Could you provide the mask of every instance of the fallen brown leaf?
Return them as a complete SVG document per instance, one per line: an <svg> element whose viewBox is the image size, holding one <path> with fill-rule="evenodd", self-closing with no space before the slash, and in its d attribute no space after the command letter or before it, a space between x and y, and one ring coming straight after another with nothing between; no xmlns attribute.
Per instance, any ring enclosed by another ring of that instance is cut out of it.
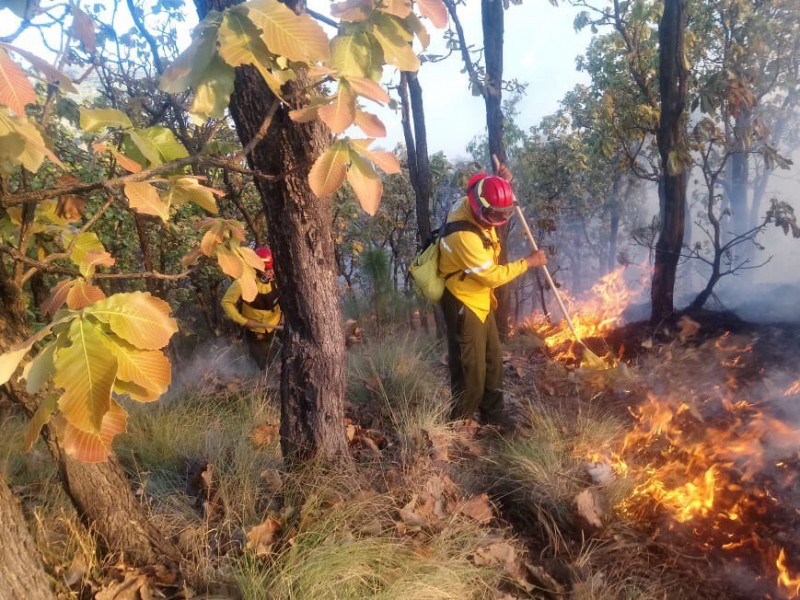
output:
<svg viewBox="0 0 800 600"><path fill-rule="evenodd" d="M602 503L598 493L594 490L589 488L585 489L576 496L575 501L579 516L583 518L587 523L595 527L600 528L604 525L602 519L604 512L601 506Z"/></svg>
<svg viewBox="0 0 800 600"><path fill-rule="evenodd" d="M471 518L479 523L484 524L489 523L493 517L493 513L489 501L488 495L484 493L478 496L474 496L459 506L458 511L459 513Z"/></svg>
<svg viewBox="0 0 800 600"><path fill-rule="evenodd" d="M247 541L247 549L253 550L257 556L265 556L271 554L276 534L280 527L280 522L272 517L268 517L264 522L259 525L253 527L246 533Z"/></svg>

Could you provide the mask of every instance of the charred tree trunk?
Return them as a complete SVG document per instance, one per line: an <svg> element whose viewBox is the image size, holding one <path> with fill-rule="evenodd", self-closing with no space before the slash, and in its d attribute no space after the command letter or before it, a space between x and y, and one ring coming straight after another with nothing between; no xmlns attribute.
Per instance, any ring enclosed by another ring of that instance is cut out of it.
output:
<svg viewBox="0 0 800 600"><path fill-rule="evenodd" d="M427 148L427 136L421 87L416 72L402 72L399 90L401 102L401 117L407 152L410 180L415 193L417 225L417 237L420 248L431 236L430 198L432 191L432 179ZM434 305L433 310L438 338L443 338L446 330L443 314L439 305ZM427 320L421 312L421 319L425 321L427 330Z"/></svg>
<svg viewBox="0 0 800 600"><path fill-rule="evenodd" d="M618 239L620 218L620 190L622 177L620 174L615 182L611 200L611 204L609 208L609 233L608 250L605 268L606 273L610 273L616 268ZM626 200L632 186L630 182L625 192Z"/></svg>
<svg viewBox="0 0 800 600"><path fill-rule="evenodd" d="M281 381L281 447L287 463L294 464L316 456L326 460L348 458L344 427L345 351L339 306L332 227L332 197L317 198L308 184L308 174L313 163L329 144L330 137L321 122L297 123L288 118L289 110L301 106L309 89L307 77L301 76L284 86L285 97L293 106L281 105L275 114L268 132L248 157L250 167L263 173L285 176L277 182L256 181L268 222L268 241L274 254L277 282L281 289L281 302L286 321L283 342ZM246 146L257 134L273 102L278 101L254 66L237 67L230 109L240 141ZM222 10L240 2L236 0L194 0L201 19L211 10ZM304 0L287 0L286 4L297 12L305 9Z"/></svg>
<svg viewBox="0 0 800 600"><path fill-rule="evenodd" d="M54 597L33 539L28 529L21 508L1 474L0 476L0 539L0 598L11 600L21 598L32 600L48 600Z"/></svg>
<svg viewBox="0 0 800 600"><path fill-rule="evenodd" d="M669 168L670 156L679 151L685 151L685 132L684 115L687 92L687 74L684 55L684 39L687 22L686 0L665 0L663 13L659 28L660 53L659 58L659 83L661 95L661 112L658 133L658 146L662 164L664 184L664 203L661 215L660 233L656 248L655 264L651 292L652 309L651 322L658 323L674 314L674 292L678 262L683 244L685 223L687 175L685 165L676 171Z"/></svg>
<svg viewBox="0 0 800 600"><path fill-rule="evenodd" d="M481 0L482 24L486 70L486 77L483 91L485 100L489 150L490 157L495 156L502 163L507 163L507 156L504 140L504 117L502 111L502 95L504 28L504 9L502 0ZM505 337L508 332L508 324L510 313L510 297L512 282L495 290L498 303L496 319L501 336ZM507 243L508 239L508 224L497 229L501 244L500 263L506 263L508 259Z"/></svg>
<svg viewBox="0 0 800 600"><path fill-rule="evenodd" d="M107 463L91 464L82 463L66 456L59 446L55 429L48 425L43 428L42 436L54 461L64 489L74 506L83 524L97 536L101 552L122 555L131 564L145 566L157 563L175 567L179 564L180 556L176 548L149 520L131 491L129 482L118 460L112 456ZM21 290L0 275L0 354L28 336ZM37 407L40 399L29 395L9 382L2 391L31 415Z"/></svg>

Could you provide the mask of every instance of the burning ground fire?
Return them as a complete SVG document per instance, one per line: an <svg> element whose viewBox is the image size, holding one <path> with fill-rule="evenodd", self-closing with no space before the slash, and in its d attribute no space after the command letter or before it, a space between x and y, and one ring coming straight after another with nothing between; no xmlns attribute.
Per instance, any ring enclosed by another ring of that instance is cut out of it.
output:
<svg viewBox="0 0 800 600"><path fill-rule="evenodd" d="M617 445L588 457L593 464L631 483L631 492L615 509L625 518L635 522L655 524L658 536L677 545L690 543L708 557L735 566L734 571L748 574L753 593L768 598L800 598L800 563L790 564L790 556L800 553L797 537L800 491L800 413L789 402L800 400L800 380L780 384L765 376L763 370L744 375L753 345L728 334L695 347L674 344L660 349L652 364L641 369L639 386L644 399L628 409L634 426ZM583 338L602 337L621 324L621 315L635 293L626 289L621 268L603 278L592 290L592 298L584 302L570 301L576 327ZM536 319L531 323L560 362L574 365L577 359L569 330L565 324Z"/></svg>
<svg viewBox="0 0 800 600"><path fill-rule="evenodd" d="M592 288L585 300L578 301L561 289L560 293L571 314L573 324L580 339L602 338L616 327L622 324L622 314L631 302L644 288L644 281L632 291L626 284L625 279L626 267L621 267L602 277ZM561 362L573 364L578 362L580 355L579 345L564 319L553 322L545 315L537 314L526 323L544 339L545 343L555 354L555 358Z"/></svg>

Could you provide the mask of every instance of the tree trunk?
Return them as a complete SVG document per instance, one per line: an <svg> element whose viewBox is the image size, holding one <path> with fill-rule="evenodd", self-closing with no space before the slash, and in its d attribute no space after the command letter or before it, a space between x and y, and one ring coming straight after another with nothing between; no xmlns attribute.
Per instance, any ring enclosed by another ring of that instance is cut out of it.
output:
<svg viewBox="0 0 800 600"><path fill-rule="evenodd" d="M504 43L504 9L502 0L481 0L484 53L486 68L486 76L484 89L490 161L494 155L502 163L507 163L507 156L503 137L504 119L502 108L503 51ZM498 305L496 319L501 336L505 337L509 331L508 322L510 314L510 296L512 283L495 289ZM501 244L500 263L506 263L508 259L508 224L496 229Z"/></svg>
<svg viewBox="0 0 800 600"><path fill-rule="evenodd" d="M42 431L42 437L46 442L65 491L72 502L83 524L97 536L102 552L123 555L129 564L145 566L158 563L173 567L178 566L180 559L177 549L149 520L131 491L129 482L118 460L112 456L107 463L86 464L67 457L59 446L55 429L48 424ZM0 277L0 354L26 337L28 332L25 320L24 303L19 289ZM41 399L29 395L10 382L4 390L14 402L20 405L31 415Z"/></svg>
<svg viewBox="0 0 800 600"><path fill-rule="evenodd" d="M281 384L281 446L285 461L293 465L315 456L324 460L343 459L349 456L344 426L344 399L346 358L339 306L332 227L332 197L316 198L308 183L308 173L315 160L329 144L330 137L322 122L297 123L288 118L289 111L302 105L309 88L307 78L302 75L283 86L284 96L293 106L280 105L267 134L248 157L250 167L264 173L286 175L278 182L256 181L268 222L268 240L275 259L275 269L285 321L283 337ZM230 109L240 141L245 146L258 132L273 102L278 101L254 66L237 67ZM239 0L194 0L201 19L211 10L220 10L238 4ZM285 3L296 11L304 10L304 0L292 0Z"/></svg>
<svg viewBox="0 0 800 600"><path fill-rule="evenodd" d="M610 215L609 238L606 268L606 273L610 273L616 268L617 260L617 249L620 218L620 205L619 184L615 182L615 192L611 198ZM629 181L625 194L627 201L632 185ZM621 175L617 179L619 180L623 179Z"/></svg>
<svg viewBox="0 0 800 600"><path fill-rule="evenodd" d="M399 91L401 102L401 118L406 146L411 183L415 193L417 225L417 238L420 248L431 236L430 198L432 190L432 178L427 147L427 136L421 87L416 72L401 72ZM443 313L439 304L434 304L433 310L438 338L444 338L446 329ZM413 111L413 132L412 129L412 109Z"/></svg>
<svg viewBox="0 0 800 600"><path fill-rule="evenodd" d="M0 557L0 600L14 600L24 598L28 600L45 600L52 599L54 595L51 589L34 541L28 529L21 509L1 473L0 475Z"/></svg>
<svg viewBox="0 0 800 600"><path fill-rule="evenodd" d="M660 53L659 58L659 81L661 96L661 112L658 133L658 144L662 165L664 184L664 204L661 216L660 233L656 248L655 266L651 290L652 311L651 322L657 323L670 317L674 312L674 291L678 261L682 250L685 222L687 172L685 166L673 174L668 167L670 154L679 150L685 151L685 132L684 115L687 90L687 74L684 55L684 38L687 21L686 0L665 0L663 13L659 28Z"/></svg>

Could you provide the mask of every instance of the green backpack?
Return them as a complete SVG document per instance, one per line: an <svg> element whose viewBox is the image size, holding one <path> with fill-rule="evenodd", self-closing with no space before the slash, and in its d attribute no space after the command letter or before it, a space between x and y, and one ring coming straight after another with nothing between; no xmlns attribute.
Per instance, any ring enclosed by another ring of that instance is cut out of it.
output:
<svg viewBox="0 0 800 600"><path fill-rule="evenodd" d="M414 282L416 292L431 302L436 303L440 302L444 293L446 280L456 274L462 273L462 278L467 274L458 270L443 277L439 275L439 256L440 252L439 240L451 234L461 231L470 231L479 236L486 248L492 248L492 243L486 237L478 226L468 221L461 220L446 223L442 228L433 231L431 237L409 266L409 272Z"/></svg>

